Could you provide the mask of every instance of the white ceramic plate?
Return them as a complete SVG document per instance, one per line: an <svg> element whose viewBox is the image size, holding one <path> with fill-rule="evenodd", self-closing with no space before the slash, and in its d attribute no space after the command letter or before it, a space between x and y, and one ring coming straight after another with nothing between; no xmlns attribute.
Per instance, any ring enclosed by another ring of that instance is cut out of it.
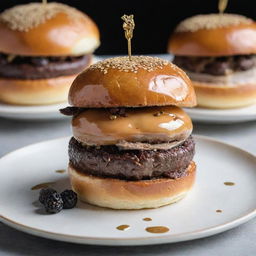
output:
<svg viewBox="0 0 256 256"><path fill-rule="evenodd" d="M144 245L177 242L209 236L230 229L247 221L256 215L256 158L248 153L239 149L208 138L196 136L197 153L195 159L198 166L198 171L196 183L190 194L183 200L175 204L157 209L130 211L122 211L112 210L91 206L80 202L77 208L70 210L64 210L58 214L52 215L46 215L38 206L37 200L39 191L30 188L37 184L47 182L56 182L54 187L60 190L66 189L69 185L67 173L61 174L54 171L66 167L68 162L67 153L68 138L64 138L31 145L8 154L0 160L0 170L1 174L0 185L0 220L10 226L28 233L48 238L65 241L88 244L109 245ZM169 226L170 231L163 234L154 234L144 231L147 226ZM123 224L131 225L129 230L120 231L115 228ZM223 184L227 182L234 182L235 186L227 186ZM142 221L146 217L152 218L151 222ZM218 214L216 210L223 210Z"/></svg>
<svg viewBox="0 0 256 256"><path fill-rule="evenodd" d="M69 103L65 102L64 103L48 105L34 106L28 106L12 105L1 103L0 104L0 117L15 119L24 120L43 120L62 119L67 118L67 117L59 113L59 109L62 108L66 107ZM94 63L98 61L102 59L101 58L96 56L94 56L93 60L93 64Z"/></svg>
<svg viewBox="0 0 256 256"><path fill-rule="evenodd" d="M230 109L217 109L195 108L186 108L185 111L189 114L193 121L195 121L207 123L236 123L241 122L252 121L256 120L256 105L252 105L252 106L242 108Z"/></svg>
<svg viewBox="0 0 256 256"><path fill-rule="evenodd" d="M60 113L59 110L61 108L65 108L68 104L66 101L65 103L49 105L41 106L21 106L13 105L1 104L0 102L0 117L2 117L20 120L44 120L57 119L61 119L68 118Z"/></svg>

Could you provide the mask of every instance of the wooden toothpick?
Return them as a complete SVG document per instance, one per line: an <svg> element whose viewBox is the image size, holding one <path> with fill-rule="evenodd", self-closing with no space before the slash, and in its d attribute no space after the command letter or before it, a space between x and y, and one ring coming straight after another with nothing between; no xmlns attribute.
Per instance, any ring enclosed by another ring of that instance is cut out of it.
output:
<svg viewBox="0 0 256 256"><path fill-rule="evenodd" d="M218 7L220 15L221 14L223 14L227 6L228 2L228 0L219 0Z"/></svg>

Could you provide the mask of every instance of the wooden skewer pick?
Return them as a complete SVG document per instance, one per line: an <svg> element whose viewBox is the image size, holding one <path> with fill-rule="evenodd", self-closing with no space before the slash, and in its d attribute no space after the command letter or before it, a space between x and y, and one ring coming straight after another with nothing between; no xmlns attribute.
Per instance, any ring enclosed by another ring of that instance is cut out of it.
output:
<svg viewBox="0 0 256 256"><path fill-rule="evenodd" d="M134 19L134 15L124 15L120 18L124 21L123 26L123 27L125 34L125 36L128 42L128 51L129 59L131 62L131 40L133 36L133 31L135 27Z"/></svg>
<svg viewBox="0 0 256 256"><path fill-rule="evenodd" d="M228 0L219 0L218 7L220 15L221 14L223 14L227 6L228 2Z"/></svg>

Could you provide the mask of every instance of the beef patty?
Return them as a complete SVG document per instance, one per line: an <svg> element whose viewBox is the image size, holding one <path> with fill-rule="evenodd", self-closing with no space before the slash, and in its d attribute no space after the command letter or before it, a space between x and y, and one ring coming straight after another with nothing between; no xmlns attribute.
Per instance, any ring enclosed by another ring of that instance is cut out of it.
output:
<svg viewBox="0 0 256 256"><path fill-rule="evenodd" d="M65 76L74 75L79 73L85 69L90 63L92 57L91 55L77 56L53 57L46 57L14 56L4 54L0 54L0 77L4 78L23 79L39 79L52 78L61 76Z"/></svg>
<svg viewBox="0 0 256 256"><path fill-rule="evenodd" d="M84 146L73 138L72 137L69 143L69 157L71 166L78 170L78 171L93 175L103 177L109 177L127 180L136 180L160 178L171 178L175 179L187 175L186 170L192 160L195 153L195 144L191 135L187 140L178 146L168 150L156 150L158 151L151 150L147 151L141 150L120 150L115 145L107 146L102 146L99 148L91 146Z"/></svg>
<svg viewBox="0 0 256 256"><path fill-rule="evenodd" d="M175 56L173 63L182 68L188 71L198 73L204 73L217 76L221 76L230 74L234 72L241 71L245 71L250 69L256 67L256 55L237 55L235 56L212 57L201 57Z"/></svg>

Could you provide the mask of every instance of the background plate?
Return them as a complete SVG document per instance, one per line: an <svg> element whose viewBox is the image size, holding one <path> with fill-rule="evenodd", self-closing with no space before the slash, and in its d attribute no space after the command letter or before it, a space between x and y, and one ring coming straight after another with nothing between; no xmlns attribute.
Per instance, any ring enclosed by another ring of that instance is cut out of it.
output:
<svg viewBox="0 0 256 256"><path fill-rule="evenodd" d="M60 114L59 110L60 108L64 108L69 104L67 102L63 103L50 105L38 106L21 106L13 105L1 104L0 102L0 117L2 117L20 120L43 120L60 119L64 119L68 117L61 114Z"/></svg>
<svg viewBox="0 0 256 256"><path fill-rule="evenodd" d="M193 121L197 121L207 123L236 123L256 120L256 105L246 107L242 108L230 109L217 109L195 108L185 108L185 111L189 114Z"/></svg>
<svg viewBox="0 0 256 256"><path fill-rule="evenodd" d="M64 138L32 145L13 152L4 157L0 161L1 178L0 183L0 219L5 223L15 228L38 236L71 242L104 245L144 245L176 242L208 236L224 231L243 223L256 215L256 158L245 151L213 140L206 137L195 136L197 148L196 160L198 167L198 173L196 183L190 194L183 200L175 204L157 209L130 211L120 211L101 208L79 203L77 208L70 210L64 210L60 213L55 215L46 215L39 207L37 200L39 191L30 188L37 184L47 182L55 182L54 186L61 191L68 187L67 173L61 174L54 171L67 167L67 151L68 138ZM170 232L163 234L152 234L145 231L146 226L166 226L170 228ZM126 231L120 231L115 228L122 224L130 224L130 229ZM235 182L235 186L227 186L223 184L227 181ZM152 218L151 222L142 221L146 217ZM223 212L217 213L218 208Z"/></svg>

